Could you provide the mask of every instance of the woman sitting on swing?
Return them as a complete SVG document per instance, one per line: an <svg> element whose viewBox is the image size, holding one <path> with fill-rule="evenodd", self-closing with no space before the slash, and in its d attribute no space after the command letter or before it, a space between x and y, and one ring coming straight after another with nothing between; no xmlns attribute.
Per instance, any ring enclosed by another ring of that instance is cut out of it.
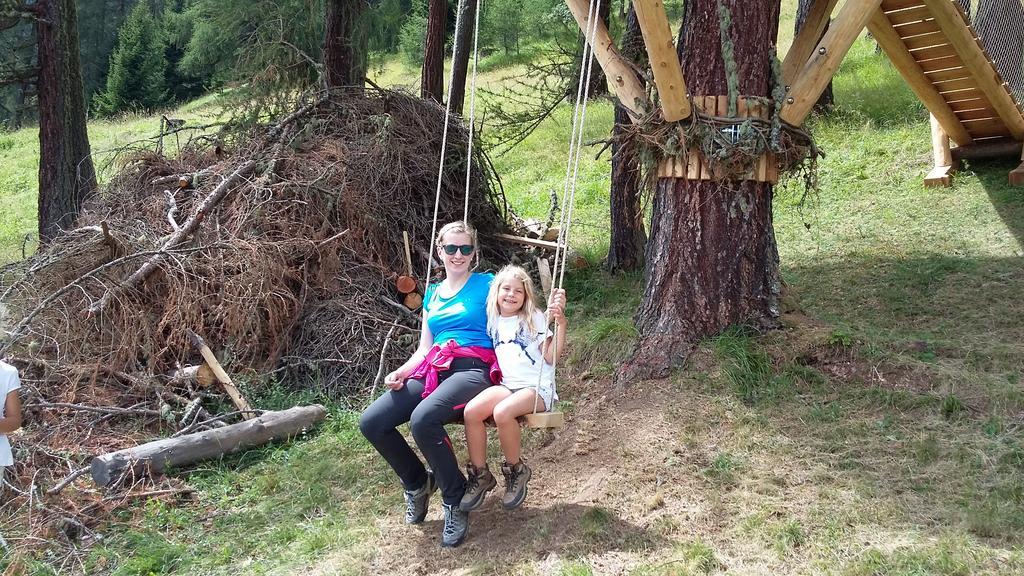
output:
<svg viewBox="0 0 1024 576"><path fill-rule="evenodd" d="M441 283L427 287L423 304L425 317L418 348L404 364L386 376L384 382L391 389L379 397L365 410L360 419L360 430L397 474L405 489L406 509L405 522L417 525L424 520L431 493L440 486L444 512L442 547L452 547L460 545L467 535L469 513L460 509L466 483L444 425L462 419L464 406L479 393L494 384L500 376L491 339L487 331L486 301L493 275L470 272L471 264L478 247L476 230L466 222L452 222L442 227L436 238L436 250L444 265L445 278ZM409 421L413 438L433 471L427 470L396 427Z"/></svg>

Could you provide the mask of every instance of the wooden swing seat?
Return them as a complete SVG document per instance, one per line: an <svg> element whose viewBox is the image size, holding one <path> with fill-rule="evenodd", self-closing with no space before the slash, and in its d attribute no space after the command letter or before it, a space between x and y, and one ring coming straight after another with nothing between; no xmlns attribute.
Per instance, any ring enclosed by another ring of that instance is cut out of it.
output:
<svg viewBox="0 0 1024 576"><path fill-rule="evenodd" d="M540 429L559 429L564 428L565 422L563 413L559 411L543 412L533 413L521 416L517 419L521 426L525 428ZM484 421L486 427L491 428L497 427L492 417ZM465 424L460 419L459 424Z"/></svg>

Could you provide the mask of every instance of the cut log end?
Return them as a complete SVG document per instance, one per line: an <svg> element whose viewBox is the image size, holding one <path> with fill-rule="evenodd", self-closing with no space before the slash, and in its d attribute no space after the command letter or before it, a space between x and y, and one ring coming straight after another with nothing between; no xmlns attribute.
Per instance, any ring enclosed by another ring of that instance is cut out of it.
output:
<svg viewBox="0 0 1024 576"><path fill-rule="evenodd" d="M416 290L417 284L415 278L407 275L402 275L397 278L396 283L396 287L399 292L403 294L410 294Z"/></svg>
<svg viewBox="0 0 1024 576"><path fill-rule="evenodd" d="M418 310L422 306L423 300L422 296L415 292L411 292L405 295L404 302L403 302L405 306L411 310Z"/></svg>

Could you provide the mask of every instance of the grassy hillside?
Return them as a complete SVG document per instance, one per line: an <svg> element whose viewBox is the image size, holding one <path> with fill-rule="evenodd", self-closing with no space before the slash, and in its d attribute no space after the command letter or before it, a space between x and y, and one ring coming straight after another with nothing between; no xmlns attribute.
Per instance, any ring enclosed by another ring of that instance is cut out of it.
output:
<svg viewBox="0 0 1024 576"><path fill-rule="evenodd" d="M37 205L39 160L37 127L30 127L11 132L0 131L0 265L34 253L37 242ZM141 148L153 149L159 132L160 115L146 116L128 116L111 120L95 120L88 123L88 131L98 177L101 184L118 170L120 159ZM218 107L214 104L215 96L209 96L189 103L167 114L171 117L184 119L190 124L203 124L214 121ZM176 144L175 137L170 137L164 145L173 149Z"/></svg>
<svg viewBox="0 0 1024 576"><path fill-rule="evenodd" d="M611 574L650 575L716 574L959 575L1024 573L1024 304L1024 195L1005 185L1011 161L968 164L950 188L923 188L930 157L928 116L885 59L864 38L855 45L835 81L837 111L810 124L827 156L820 164L821 190L803 204L798 183L782 184L776 191L774 219L784 277L799 306L782 330L762 336L734 330L703 345L687 369L664 381L638 384L622 393L609 386L608 374L625 352L642 283L637 276L610 278L597 268L607 239L608 157L585 156L580 178L577 237L594 265L567 277L571 303L571 360L560 381L570 422L562 433L527 435L527 453L536 472L525 509L509 515L489 505L474 515L469 542L454 553L438 549L439 517L436 500L424 529L400 525L401 492L383 463L359 436L353 414L336 410L325 428L293 444L257 450L186 473L195 497L170 504L156 501L124 511L78 572L119 574ZM520 146L494 160L513 206L526 216L545 216L549 190L562 190L570 112L564 106ZM588 110L587 138L602 138L611 126L611 106L599 101ZM132 129L151 134L156 124L140 119L107 131L126 142ZM29 137L17 132L2 154L15 154ZM60 573L43 558L31 565L40 573ZM0 168L19 178L32 178L10 167L6 155ZM286 405L290 398L266 398L261 406ZM16 254L19 230L3 245Z"/></svg>

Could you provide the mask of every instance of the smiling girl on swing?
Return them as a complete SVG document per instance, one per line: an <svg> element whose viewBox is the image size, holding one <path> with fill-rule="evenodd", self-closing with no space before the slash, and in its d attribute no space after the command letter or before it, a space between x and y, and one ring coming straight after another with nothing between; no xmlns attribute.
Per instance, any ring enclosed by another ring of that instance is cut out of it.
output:
<svg viewBox="0 0 1024 576"><path fill-rule="evenodd" d="M528 482L532 473L521 457L521 433L518 418L531 413L551 410L557 398L554 381L554 364L564 348L567 324L564 313L565 293L563 289L553 289L546 314L539 309L531 277L519 266L505 266L493 279L487 300L488 332L492 341L502 375L501 383L483 391L466 404L464 418L467 447L470 459L467 465L467 487L459 506L466 512L479 508L487 493L497 485L486 463L487 434L484 421L493 416L505 461L501 467L505 482L505 492L502 498L503 507L510 510L519 507L526 498ZM549 318L555 325L554 332L548 329Z"/></svg>

